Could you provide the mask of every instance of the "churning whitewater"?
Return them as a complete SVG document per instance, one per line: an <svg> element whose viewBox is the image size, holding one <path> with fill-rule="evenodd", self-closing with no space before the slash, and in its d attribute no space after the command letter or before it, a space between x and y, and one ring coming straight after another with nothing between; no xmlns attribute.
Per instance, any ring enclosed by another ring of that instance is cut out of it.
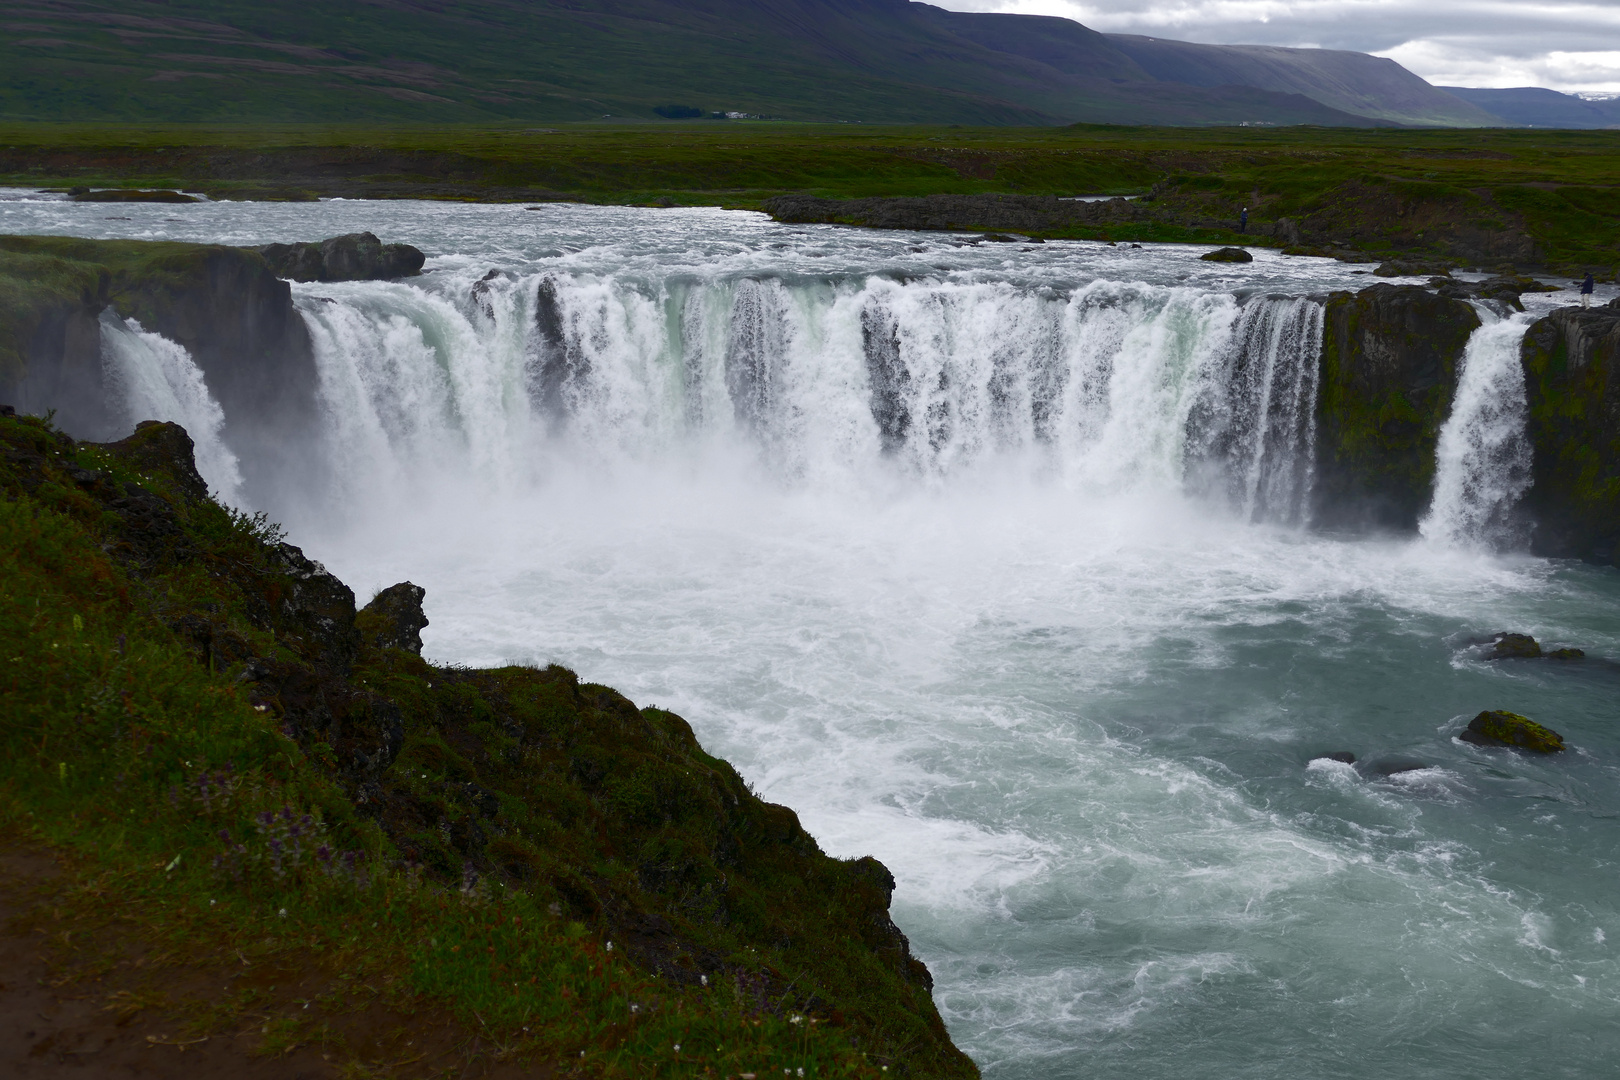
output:
<svg viewBox="0 0 1620 1080"><path fill-rule="evenodd" d="M429 274L404 282L293 286L320 365L322 475L290 478L272 508L304 547L361 590L409 579L427 587L427 651L440 662L561 662L636 699L677 710L766 797L793 806L829 853L879 856L900 880L893 913L936 976L935 996L956 1040L992 1078L1605 1076L1620 1051L1620 914L1613 869L1620 861L1620 739L1615 732L1620 585L1612 571L1527 557L1513 511L1529 480L1518 344L1528 320L1482 312L1439 447L1433 501L1420 537L1334 537L1310 526L1324 292L1366 284L1343 264L1258 253L1250 266L1200 263L1197 248L968 244L958 237L783 226L725 211L343 203L119 208L120 223L88 204L0 202L3 230L268 243L365 230L430 251ZM109 320L103 338L132 410L187 424L214 487L230 490L230 432L183 360L137 327ZM1505 755L1454 738L1484 708L1507 708L1549 722L1574 748L1552 761ZM1588 665L1503 667L1479 660L1468 639L1503 629L1587 649Z"/></svg>

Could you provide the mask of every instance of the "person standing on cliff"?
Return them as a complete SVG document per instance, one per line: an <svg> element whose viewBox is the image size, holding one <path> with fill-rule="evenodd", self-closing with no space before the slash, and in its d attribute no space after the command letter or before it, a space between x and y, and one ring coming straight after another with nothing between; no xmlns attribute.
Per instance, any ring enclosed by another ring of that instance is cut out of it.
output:
<svg viewBox="0 0 1620 1080"><path fill-rule="evenodd" d="M1594 290L1595 285L1593 275L1590 271L1585 274L1584 280L1580 283L1581 304L1583 308L1589 308Z"/></svg>
<svg viewBox="0 0 1620 1080"><path fill-rule="evenodd" d="M1245 206L1240 213L1240 233L1246 233L1248 215L1248 211Z"/></svg>

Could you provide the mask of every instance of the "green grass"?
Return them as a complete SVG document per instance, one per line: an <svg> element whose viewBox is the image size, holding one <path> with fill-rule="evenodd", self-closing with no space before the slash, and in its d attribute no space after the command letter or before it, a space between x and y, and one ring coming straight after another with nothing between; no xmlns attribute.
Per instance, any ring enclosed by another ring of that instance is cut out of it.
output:
<svg viewBox="0 0 1620 1080"><path fill-rule="evenodd" d="M1033 195L1152 194L1157 221L1055 234L1119 240L1223 240L1244 206L1257 226L1287 218L1304 226L1307 244L1442 255L1457 244L1480 253L1476 261L1612 273L1620 258L1620 132L1475 131L1299 128L965 128L691 121L633 125L567 124L537 131L514 126L140 126L17 124L0 127L0 182L32 186L97 185L180 187L222 198L284 194L503 200L569 199L590 202L758 208L772 196L800 192L831 198L998 193Z"/></svg>
<svg viewBox="0 0 1620 1080"><path fill-rule="evenodd" d="M165 427L147 428L116 451L72 442L36 418L0 419L0 698L0 832L66 852L76 869L57 899L84 919L134 917L145 939L202 963L239 956L327 974L321 1009L266 1013L262 1051L308 1042L351 1055L328 1022L362 1006L359 986L385 986L398 1009L442 1009L499 1046L503 1061L564 1064L583 1075L690 1076L802 1068L807 1076L974 1076L874 916L889 901L868 860L849 864L823 856L787 809L759 802L726 763L705 754L675 714L635 706L560 669L441 670L402 650L364 645L367 623L332 629L310 614L333 609L327 586L290 574L274 526L189 496L164 465ZM254 1002L233 999L193 1007L193 1028L205 1032L239 1024ZM405 740L391 763L358 756L396 720Z"/></svg>

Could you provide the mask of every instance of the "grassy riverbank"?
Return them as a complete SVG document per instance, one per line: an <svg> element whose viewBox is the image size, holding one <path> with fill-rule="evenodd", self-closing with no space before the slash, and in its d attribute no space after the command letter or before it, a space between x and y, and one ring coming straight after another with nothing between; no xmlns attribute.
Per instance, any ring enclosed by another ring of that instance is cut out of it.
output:
<svg viewBox="0 0 1620 1080"><path fill-rule="evenodd" d="M1448 236L1461 236L1459 260L1572 270L1588 267L1610 275L1620 256L1620 132L1273 128L1204 129L1083 126L1055 129L817 125L735 121L692 121L634 125L568 124L548 128L142 127L24 124L0 127L0 183L38 187L111 186L183 188L218 198L312 198L326 196L727 206L757 209L773 196L794 193L840 198L973 194L1154 196L1153 222L1050 232L1099 239L1217 239L1235 233L1239 211L1247 206L1259 242L1286 246L1292 234L1270 227L1283 218L1304 228L1298 242L1368 251L1445 254Z"/></svg>

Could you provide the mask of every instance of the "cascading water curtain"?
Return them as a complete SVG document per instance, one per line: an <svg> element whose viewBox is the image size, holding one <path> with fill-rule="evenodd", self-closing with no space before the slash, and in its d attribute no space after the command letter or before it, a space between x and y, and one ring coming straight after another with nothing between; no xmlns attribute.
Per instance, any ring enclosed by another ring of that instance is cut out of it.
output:
<svg viewBox="0 0 1620 1080"><path fill-rule="evenodd" d="M181 424L193 440L197 470L214 493L227 504L236 502L242 480L237 459L223 440L224 412L208 390L203 375L184 346L143 328L138 321L121 319L110 307L99 317L104 378L112 413L120 417L129 429L141 421L156 420Z"/></svg>
<svg viewBox="0 0 1620 1080"><path fill-rule="evenodd" d="M314 337L335 447L363 473L394 483L432 463L472 454L478 475L522 474L523 458L570 446L598 460L644 460L699 440L742 446L789 482L842 482L876 468L937 483L989 461L1016 459L1079 490L1215 492L1248 518L1298 522L1308 501L1322 307L1307 298L1257 298L1100 281L1064 291L994 282L886 278L637 278L553 273L417 285L358 285L299 297Z"/></svg>
<svg viewBox="0 0 1620 1080"><path fill-rule="evenodd" d="M1517 520L1513 510L1531 485L1531 449L1526 432L1527 398L1520 353L1522 340L1533 318L1521 312L1505 320L1484 305L1476 305L1482 320L1466 346L1452 411L1443 424L1437 445L1435 488L1430 510L1420 524L1420 532L1427 540L1451 547L1497 550L1518 546L1526 540L1524 523Z"/></svg>

